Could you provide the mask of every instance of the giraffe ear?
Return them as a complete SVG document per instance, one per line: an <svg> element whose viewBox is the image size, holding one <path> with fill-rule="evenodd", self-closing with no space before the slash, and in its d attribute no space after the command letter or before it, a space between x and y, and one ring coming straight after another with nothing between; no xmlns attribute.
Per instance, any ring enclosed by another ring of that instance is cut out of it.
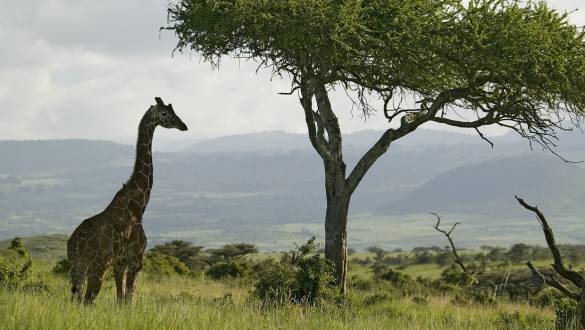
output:
<svg viewBox="0 0 585 330"><path fill-rule="evenodd" d="M157 105L162 106L164 106L164 104L161 98L159 97L155 97L155 102L156 100Z"/></svg>

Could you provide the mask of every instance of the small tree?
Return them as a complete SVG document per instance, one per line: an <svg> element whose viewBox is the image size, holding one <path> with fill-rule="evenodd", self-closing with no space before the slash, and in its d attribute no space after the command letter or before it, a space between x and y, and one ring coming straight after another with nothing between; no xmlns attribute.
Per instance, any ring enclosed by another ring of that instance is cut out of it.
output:
<svg viewBox="0 0 585 330"><path fill-rule="evenodd" d="M573 300L578 304L576 321L577 321L576 329L585 329L585 276L578 272L567 268L564 264L563 258L557 246L552 229L549 225L544 215L537 206L533 206L528 204L522 199L516 196L517 201L526 209L535 213L543 230L548 247L552 254L554 262L551 266L557 274L573 285L578 288L578 292L575 292L562 283L552 274L545 274L535 268L531 261L527 261L527 265L537 279L545 284L555 288L569 298Z"/></svg>
<svg viewBox="0 0 585 330"><path fill-rule="evenodd" d="M207 266L207 257L203 255L203 246L195 246L190 242L175 240L154 247L151 251L154 252L161 253L175 257L194 271L203 271Z"/></svg>
<svg viewBox="0 0 585 330"><path fill-rule="evenodd" d="M228 244L219 249L211 249L207 251L212 255L212 259L218 260L228 261L234 259L238 259L252 253L256 253L259 251L255 245L246 243L237 243L233 244Z"/></svg>
<svg viewBox="0 0 585 330"><path fill-rule="evenodd" d="M290 303L297 304L318 305L325 302L334 302L340 298L334 282L333 274L334 270L333 265L322 257L318 252L318 245L315 241L315 237L313 237L304 244L297 247L296 251L292 251L284 254L279 262L275 264L261 276L255 285L254 295L265 303L274 304Z"/></svg>
<svg viewBox="0 0 585 330"><path fill-rule="evenodd" d="M10 246L8 249L15 251L19 256L25 258L29 258L30 254L28 250L24 245L21 238L19 237L15 237L11 242Z"/></svg>
<svg viewBox="0 0 585 330"><path fill-rule="evenodd" d="M338 287L344 293L347 268L347 219L351 197L368 171L393 143L427 123L436 123L474 130L490 143L480 131L483 126L498 125L510 129L550 150L554 146L555 132L571 123L579 126L585 107L585 35L567 20L567 15L551 9L543 2L522 2L515 0L476 0L472 1L446 0L372 0L356 1L300 0L271 1L261 0L180 0L169 7L169 29L175 32L179 40L176 48L199 52L204 59L218 66L223 55L254 61L262 68L269 68L275 76L289 76L292 85L289 93L298 95L312 146L323 160L326 198L325 225L325 256L335 264ZM344 159L341 128L330 101L330 94L335 88L347 92L365 117L370 116L378 105L389 124L378 140L359 160L353 169L347 170Z"/></svg>

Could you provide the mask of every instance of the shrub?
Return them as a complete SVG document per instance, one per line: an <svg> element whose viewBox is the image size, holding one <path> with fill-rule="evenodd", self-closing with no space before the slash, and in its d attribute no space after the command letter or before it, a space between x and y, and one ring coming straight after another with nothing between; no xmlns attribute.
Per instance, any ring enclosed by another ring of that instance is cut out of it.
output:
<svg viewBox="0 0 585 330"><path fill-rule="evenodd" d="M54 274L64 275L68 274L71 268L71 266L67 258L62 258L64 259L59 260L54 266L52 270Z"/></svg>
<svg viewBox="0 0 585 330"><path fill-rule="evenodd" d="M269 258L256 262L252 263L251 270L251 276L256 279L260 278L261 277L272 269L273 269L276 263L276 262L273 258Z"/></svg>
<svg viewBox="0 0 585 330"><path fill-rule="evenodd" d="M29 258L23 259L25 258L16 259L14 258L0 257L0 287L13 288L17 288L25 284L29 280L32 262Z"/></svg>
<svg viewBox="0 0 585 330"><path fill-rule="evenodd" d="M144 271L150 275L158 276L162 277L166 277L174 275L190 275L191 273L188 267L175 257L163 253L155 252L151 251L146 254L144 260Z"/></svg>
<svg viewBox="0 0 585 330"><path fill-rule="evenodd" d="M246 262L242 261L227 261L225 262L219 262L210 267L206 272L206 275L216 280L228 278L242 278L247 277L250 273L250 267Z"/></svg>
<svg viewBox="0 0 585 330"><path fill-rule="evenodd" d="M459 286L466 286L472 284L476 282L476 278L468 273L464 272L456 265L452 264L451 266L442 271L441 276L441 280L449 284Z"/></svg>
<svg viewBox="0 0 585 330"><path fill-rule="evenodd" d="M393 268L383 265L375 264L372 268L374 275L374 280L389 282L396 289L398 293L404 296L414 294L420 291L420 290L423 285L415 280L409 275L393 269Z"/></svg>
<svg viewBox="0 0 585 330"><path fill-rule="evenodd" d="M375 293L364 298L363 304L367 306L385 303L393 299L388 293Z"/></svg>
<svg viewBox="0 0 585 330"><path fill-rule="evenodd" d="M11 246L7 249L12 250L18 254L21 258L27 258L31 257L29 252L25 247L20 237L15 237L11 242Z"/></svg>
<svg viewBox="0 0 585 330"><path fill-rule="evenodd" d="M49 287L44 281L40 280L31 280L33 281L28 281L23 284L21 288L23 291L30 292L40 293L45 292L50 292L50 288Z"/></svg>
<svg viewBox="0 0 585 330"><path fill-rule="evenodd" d="M337 300L340 297L333 277L334 269L332 263L324 259L317 253L318 249L318 245L313 237L295 251L284 255L279 262L275 264L273 268L264 274L258 281L255 286L254 295L264 302L272 304L290 303L297 304L316 305Z"/></svg>
<svg viewBox="0 0 585 330"><path fill-rule="evenodd" d="M373 280L369 279L365 279L358 277L354 275L354 276L350 277L348 281L348 285L353 289L363 291L367 291L371 290L374 286L375 284Z"/></svg>
<svg viewBox="0 0 585 330"><path fill-rule="evenodd" d="M154 252L161 253L175 257L193 271L202 271L206 269L208 265L208 260L207 256L203 254L203 246L195 246L190 242L178 240L172 241L164 244L155 246L151 251Z"/></svg>
<svg viewBox="0 0 585 330"><path fill-rule="evenodd" d="M235 244L228 244L219 249L211 249L207 251L211 254L212 261L226 261L241 258L249 254L256 253L258 252L256 245L245 243L237 243Z"/></svg>

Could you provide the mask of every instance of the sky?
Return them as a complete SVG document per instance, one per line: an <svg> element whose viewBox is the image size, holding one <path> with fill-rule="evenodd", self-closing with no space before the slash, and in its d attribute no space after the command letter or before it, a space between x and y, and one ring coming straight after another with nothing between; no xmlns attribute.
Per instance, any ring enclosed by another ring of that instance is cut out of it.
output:
<svg viewBox="0 0 585 330"><path fill-rule="evenodd" d="M154 96L161 96L166 103L172 103L175 110L189 127L189 132L159 130L165 139L206 138L225 135L274 130L302 133L306 131L303 114L296 96L284 96L276 94L287 90L288 82L271 78L269 72L255 73L254 63L240 63L226 58L218 71L193 54L172 53L177 40L171 32L158 30L166 23L167 0L0 0L0 17L0 140L56 139L79 138L132 141L139 121L144 112L154 101ZM335 95L333 100L343 130L348 132L366 129L383 129L387 124L380 114L365 121L356 113L352 113L350 104L343 95ZM585 0L548 0L553 7L567 11L579 10L570 14L571 21L578 25L585 25Z"/></svg>

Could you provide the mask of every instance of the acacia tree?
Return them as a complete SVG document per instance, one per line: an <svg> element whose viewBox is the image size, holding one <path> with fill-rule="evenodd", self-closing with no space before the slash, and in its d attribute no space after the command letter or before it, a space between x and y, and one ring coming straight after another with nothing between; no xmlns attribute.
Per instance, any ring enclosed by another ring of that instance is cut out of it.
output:
<svg viewBox="0 0 585 330"><path fill-rule="evenodd" d="M479 129L484 126L497 125L510 128L532 142L537 142L549 150L554 146L557 130L579 124L585 108L585 46L583 32L568 22L566 14L560 13L539 2L525 4L512 0L472 0L467 2L451 0L179 0L168 8L168 29L174 31L178 38L177 49L195 52L214 65L218 65L224 56L255 61L259 68L267 68L276 76L291 78L291 94L298 94L306 122L310 142L323 161L327 204L325 218L325 256L335 264L337 281L341 290L345 292L347 225L348 209L352 195L367 172L380 156L387 152L392 143L430 122L477 130L478 135L488 141ZM343 159L342 136L337 117L330 102L330 93L335 89L345 90L366 117L379 109L388 122L388 128L350 171Z"/></svg>

